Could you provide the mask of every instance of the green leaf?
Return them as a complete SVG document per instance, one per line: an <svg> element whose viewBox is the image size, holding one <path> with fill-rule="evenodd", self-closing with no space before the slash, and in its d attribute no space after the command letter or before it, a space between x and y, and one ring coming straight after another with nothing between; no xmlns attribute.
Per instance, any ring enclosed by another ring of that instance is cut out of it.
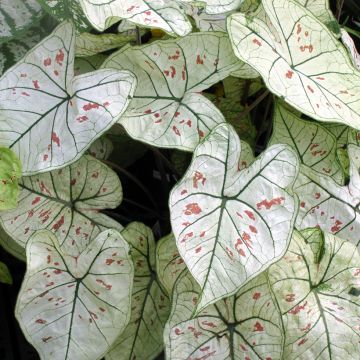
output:
<svg viewBox="0 0 360 360"><path fill-rule="evenodd" d="M337 145L336 138L327 130L318 123L302 120L299 116L289 109L276 100L274 114L274 125L273 134L270 140L269 145L281 143L290 145L295 149L299 156L301 163L319 172L330 176L339 183L343 182L344 178L341 167L337 158Z"/></svg>
<svg viewBox="0 0 360 360"><path fill-rule="evenodd" d="M119 20L126 19L140 26L159 28L170 34L183 36L191 31L191 26L185 14L179 5L177 0L168 0L164 1L152 0L99 0L95 3L89 0L76 0L80 3L87 18L94 28L100 31L104 30Z"/></svg>
<svg viewBox="0 0 360 360"><path fill-rule="evenodd" d="M246 285L232 297L222 300L208 307L192 319L191 313L198 298L200 291L198 286L188 274L179 279L175 288L172 312L170 316L164 338L166 343L167 357L172 360L195 359L205 359L209 358L218 359L282 359L283 336L281 321L281 317L276 304L273 299L266 272L264 272Z"/></svg>
<svg viewBox="0 0 360 360"><path fill-rule="evenodd" d="M103 66L121 70L129 70L135 73L139 84L129 108L120 121L130 135L134 138L156 146L167 147L174 147L184 150L193 150L201 138L207 135L212 128L225 120L219 110L199 92L218 82L233 72L241 73L245 76L257 76L247 65L238 60L233 54L227 35L223 33L210 32L192 34L186 37L164 41L157 41L147 45L134 47L126 46L107 59Z"/></svg>
<svg viewBox="0 0 360 360"><path fill-rule="evenodd" d="M5 210L17 207L17 201L19 190L18 181L21 177L22 171L21 163L14 153L9 149L0 146L0 210Z"/></svg>
<svg viewBox="0 0 360 360"><path fill-rule="evenodd" d="M98 235L88 247L76 257L63 253L56 236L48 231L44 230L36 233L29 242L26 250L27 270L17 301L15 313L26 339L35 347L43 359L63 360L68 359L100 359L109 349L120 333L125 329L130 317L131 295L134 271L128 245L121 235L116 230L107 230Z"/></svg>
<svg viewBox="0 0 360 360"><path fill-rule="evenodd" d="M93 142L89 149L89 154L100 160L105 160L109 158L109 157L113 151L113 145L110 139L105 135L95 140L97 141Z"/></svg>
<svg viewBox="0 0 360 360"><path fill-rule="evenodd" d="M285 333L284 359L339 359L344 358L353 360L358 359L360 335L358 320L360 313L360 297L355 295L352 289L360 289L360 256L355 246L330 234L324 234L325 243L323 256L320 262L315 261L311 245L306 244L300 235L295 232L287 254L281 260L272 266L269 271L269 279L282 314Z"/></svg>
<svg viewBox="0 0 360 360"><path fill-rule="evenodd" d="M11 275L11 274L8 268L4 263L0 261L0 282L11 285L13 281Z"/></svg>
<svg viewBox="0 0 360 360"><path fill-rule="evenodd" d="M350 163L350 183L346 186L341 186L335 182L332 178L321 174L305 166L301 166L301 172L294 186L294 190L300 199L300 209L295 226L299 229L304 229L310 227L317 227L328 233L336 235L345 240L352 242L355 246L359 246L360 217L358 205L360 202L360 176L359 172L360 164L360 148L350 143L348 148Z"/></svg>
<svg viewBox="0 0 360 360"><path fill-rule="evenodd" d="M79 0L38 0L39 3L45 11L52 15L56 19L61 22L61 21L72 20L76 27L77 31L86 31L91 29L88 20L87 20L79 3Z"/></svg>
<svg viewBox="0 0 360 360"><path fill-rule="evenodd" d="M121 335L117 339L113 347L106 356L106 360L121 360L142 359L151 360L156 358L163 349L163 339L162 341L163 330L170 311L170 305L169 300L166 294L161 288L158 281L155 270L155 241L151 229L140 223L131 223L123 230L121 234L131 247L131 252L135 270L134 279L134 284L132 292L132 302L130 322Z"/></svg>
<svg viewBox="0 0 360 360"><path fill-rule="evenodd" d="M85 57L94 55L110 50L123 47L130 42L136 41L134 35L114 34L104 34L96 35L88 33L83 33L76 37L76 42L75 55L78 57Z"/></svg>
<svg viewBox="0 0 360 360"><path fill-rule="evenodd" d="M62 167L78 159L91 143L116 122L125 110L133 93L136 81L133 75L126 71L104 70L94 72L73 78L74 46L75 38L73 26L67 22L57 27L54 32L26 55L24 59L6 72L0 79L0 143L10 148L16 153L23 165L23 175L29 175L41 171L47 171ZM31 146L36 143L36 147Z"/></svg>
<svg viewBox="0 0 360 360"><path fill-rule="evenodd" d="M239 162L241 151L240 142L234 130L228 124L221 124L196 148L192 163L184 177L173 189L170 196L171 220L179 252L194 277L202 289L202 295L198 306L200 310L222 298L234 294L239 288L280 258L285 252L289 242L298 207L297 199L288 192L298 173L298 158L292 149L285 145L278 145L270 148L248 167L240 171Z"/></svg>
<svg viewBox="0 0 360 360"><path fill-rule="evenodd" d="M74 73L76 76L87 73L92 72L99 69L105 60L106 60L107 56L103 54L99 54L91 56L75 58L74 65Z"/></svg>
<svg viewBox="0 0 360 360"><path fill-rule="evenodd" d="M228 20L228 29L235 53L239 58L254 67L262 76L268 88L298 110L318 120L339 122L360 129L360 103L359 99L360 89L360 74L352 65L346 51L327 28L311 13L293 0L263 0L262 4L268 17L268 22L256 18L249 22L244 14L235 14L230 16Z"/></svg>
<svg viewBox="0 0 360 360"><path fill-rule="evenodd" d="M60 245L65 252L76 257L101 231L110 228L122 230L122 226L101 212L104 208L116 208L122 200L122 189L118 176L106 165L90 156L86 155L76 162L69 166L59 170L22 178L20 184L19 206L15 209L10 211L0 212L0 224L7 236L1 236L1 241L4 247L13 254L23 259L26 244L35 231L45 229L52 231L58 237Z"/></svg>
<svg viewBox="0 0 360 360"><path fill-rule="evenodd" d="M32 25L35 21L39 20L42 15L41 7L36 0L1 0L0 13L0 44L1 44L15 37L20 37L24 31Z"/></svg>

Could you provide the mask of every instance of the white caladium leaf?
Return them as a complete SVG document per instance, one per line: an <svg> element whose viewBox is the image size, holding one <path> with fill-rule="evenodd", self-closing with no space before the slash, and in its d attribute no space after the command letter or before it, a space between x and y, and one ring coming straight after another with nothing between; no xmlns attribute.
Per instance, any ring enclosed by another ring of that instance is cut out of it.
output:
<svg viewBox="0 0 360 360"><path fill-rule="evenodd" d="M117 339L113 347L106 356L106 360L123 360L142 359L151 360L156 358L163 349L163 342L162 337L164 327L170 312L170 304L167 296L160 286L155 271L155 241L151 229L140 223L131 223L122 231L122 235L131 247L131 252L134 265L134 284L132 292L131 315L130 322L123 332Z"/></svg>
<svg viewBox="0 0 360 360"><path fill-rule="evenodd" d="M301 163L319 172L330 176L335 179L338 183L342 183L344 178L340 164L337 159L337 145L336 138L328 130L317 123L308 121L302 119L295 113L276 100L274 114L274 126L272 138L270 140L269 145L283 143L292 146L298 153Z"/></svg>
<svg viewBox="0 0 360 360"><path fill-rule="evenodd" d="M130 317L131 295L134 271L128 245L121 235L116 230L107 230L98 235L90 245L81 253L75 257L64 254L55 235L43 229L31 238L27 247L27 271L18 298L15 312L25 337L37 350L43 360L50 359L58 360L77 359L81 360L100 359L109 349L120 333L125 329Z"/></svg>
<svg viewBox="0 0 360 360"><path fill-rule="evenodd" d="M298 158L292 149L286 145L273 146L248 167L240 171L238 167L241 150L240 141L232 127L226 124L221 124L196 148L192 163L181 181L175 186L170 196L171 220L179 252L194 277L202 289L202 295L198 306L200 310L220 299L233 294L248 281L264 270L284 254L290 238L298 207L297 199L288 192L298 173Z"/></svg>
<svg viewBox="0 0 360 360"><path fill-rule="evenodd" d="M6 72L0 79L0 143L10 148L17 154L23 165L23 174L28 175L61 167L78 159L94 140L114 124L125 110L134 91L136 81L133 75L126 71L103 70L73 77L74 48L75 38L73 26L68 21L57 27L54 32L26 55L24 59Z"/></svg>
<svg viewBox="0 0 360 360"><path fill-rule="evenodd" d="M360 163L360 148L350 143L348 148L350 163L350 183L346 186L341 186L335 182L332 178L321 174L305 166L301 166L301 176L299 176L294 187L294 192L296 192L300 200L300 209L295 226L299 229L304 229L310 227L318 227L324 231L338 236L343 239L351 242L359 247L360 216L359 212L360 194L360 177L359 173Z"/></svg>
<svg viewBox="0 0 360 360"><path fill-rule="evenodd" d="M181 0L184 2L195 3L195 4L204 6L205 8L206 13L211 14L220 14L235 10L237 10L240 6L244 0L192 0Z"/></svg>
<svg viewBox="0 0 360 360"><path fill-rule="evenodd" d="M167 357L174 360L193 359L214 359L218 360L227 359L282 359L283 334L280 314L276 304L273 299L266 272L264 272L249 283L233 296L211 305L196 316L192 318L191 313L200 294L200 290L198 286L189 275L179 279L175 287L172 312L167 325L167 332L164 337L166 343Z"/></svg>
<svg viewBox="0 0 360 360"><path fill-rule="evenodd" d="M360 70L360 56L357 50L353 40L349 34L343 29L341 29L341 39L344 44L348 50L351 56L351 58L355 67Z"/></svg>
<svg viewBox="0 0 360 360"><path fill-rule="evenodd" d="M95 140L97 141L93 142L89 149L89 154L100 160L107 160L113 151L113 145L110 139L105 135Z"/></svg>
<svg viewBox="0 0 360 360"><path fill-rule="evenodd" d="M41 5L45 11L52 15L59 21L64 21L72 19L78 31L85 31L91 28L88 21L85 16L81 7L78 0L37 0Z"/></svg>
<svg viewBox="0 0 360 360"><path fill-rule="evenodd" d="M214 84L236 71L241 72L245 75L251 76L255 73L246 65L238 60L233 54L227 34L214 32L207 33L195 33L183 38L155 42L147 45L134 47L126 46L107 59L102 67L131 70L136 75L139 85L127 111L120 121L127 131L132 137L157 146L166 147L175 147L185 150L193 150L201 138L207 135L212 128L224 121L223 115L212 103L198 93Z"/></svg>
<svg viewBox="0 0 360 360"><path fill-rule="evenodd" d="M299 359L303 360L312 359L358 359L360 335L359 323L360 311L360 256L355 246L330 234L324 234L324 252L319 264L314 259L314 255L310 245L306 244L299 234L294 233L294 237L284 258L269 268L269 276L270 283L282 313L285 335L284 359Z"/></svg>
<svg viewBox="0 0 360 360"><path fill-rule="evenodd" d="M298 110L318 120L325 121L336 121L360 129L360 74L351 63L346 50L332 34L330 30L306 9L293 0L263 0L262 4L271 23L270 25L262 20L238 13L228 17L228 29L235 53L242 60L254 67L262 76L268 88ZM289 18L289 13L294 15Z"/></svg>
<svg viewBox="0 0 360 360"><path fill-rule="evenodd" d="M135 39L134 35L114 34L104 34L96 35L89 33L82 33L76 38L76 42L75 55L78 57L84 57L96 55L96 54L124 46L130 42L134 41Z"/></svg>
<svg viewBox="0 0 360 360"><path fill-rule="evenodd" d="M177 0L103 0L99 0L95 2L88 0L78 0L81 5L86 16L93 27L100 31L104 31L105 29L121 19L126 19L138 25L148 27L159 28L170 34L175 34L181 36L188 34L191 30L191 25L184 12L180 6Z"/></svg>
<svg viewBox="0 0 360 360"><path fill-rule="evenodd" d="M187 268L184 261L181 257L179 253L176 244L175 236L171 233L164 237L158 242L156 250L156 271L160 282L167 293L170 297L172 294L174 285L176 281Z"/></svg>
<svg viewBox="0 0 360 360"><path fill-rule="evenodd" d="M119 178L114 171L98 160L86 155L76 162L69 166L59 170L22 178L19 184L21 191L19 197L18 208L0 213L0 225L7 234L7 237L12 238L18 246L13 247L11 240L1 236L1 240L5 248L20 258L24 258L24 251L26 244L36 230L47 229L57 235L60 245L68 254L76 256L102 231L108 228L122 230L122 226L115 221L100 212L103 208L116 208L122 200L122 190Z"/></svg>
<svg viewBox="0 0 360 360"><path fill-rule="evenodd" d="M36 0L1 0L0 13L0 44L9 40L12 38L22 36L23 31L30 27L34 21L38 20L42 15L41 7Z"/></svg>

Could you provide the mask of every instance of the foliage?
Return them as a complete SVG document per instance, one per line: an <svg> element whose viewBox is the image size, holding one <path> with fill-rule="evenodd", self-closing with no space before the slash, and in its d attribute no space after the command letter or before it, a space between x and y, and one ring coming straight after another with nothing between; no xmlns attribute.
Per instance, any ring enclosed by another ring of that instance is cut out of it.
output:
<svg viewBox="0 0 360 360"><path fill-rule="evenodd" d="M358 359L360 355L360 239L360 86L359 55L356 49L359 13L349 17L348 9L358 9L354 2L291 0L100 0L96 2L85 0L3 0L0 11L0 245L27 265L14 313L26 338L44 359L156 359L164 351L169 360L196 359ZM11 285L12 278L6 265L0 260L0 281Z"/></svg>

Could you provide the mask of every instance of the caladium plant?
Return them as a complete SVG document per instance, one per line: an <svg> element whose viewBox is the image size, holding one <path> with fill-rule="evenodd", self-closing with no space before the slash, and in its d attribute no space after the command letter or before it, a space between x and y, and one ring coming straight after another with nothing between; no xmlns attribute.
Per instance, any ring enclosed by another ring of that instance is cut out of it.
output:
<svg viewBox="0 0 360 360"><path fill-rule="evenodd" d="M2 0L0 6L0 245L16 258L0 255L0 282L17 287L16 261L26 261L26 268L16 305L15 316L27 340L34 346L42 359L133 360L212 360L358 359L360 355L360 215L360 75L356 18L360 16L347 11L358 7L337 0Z"/></svg>

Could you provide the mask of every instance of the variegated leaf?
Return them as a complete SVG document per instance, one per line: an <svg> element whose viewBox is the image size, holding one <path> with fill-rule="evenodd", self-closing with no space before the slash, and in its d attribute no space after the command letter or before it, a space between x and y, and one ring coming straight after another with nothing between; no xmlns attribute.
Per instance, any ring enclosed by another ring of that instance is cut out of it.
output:
<svg viewBox="0 0 360 360"><path fill-rule="evenodd" d="M54 16L59 21L65 21L71 19L74 23L78 31L85 31L91 28L88 21L85 16L81 7L78 0L37 0L41 5L45 11Z"/></svg>
<svg viewBox="0 0 360 360"><path fill-rule="evenodd" d="M360 74L352 65L346 51L326 26L319 21L313 14L293 0L262 0L263 5L270 23L238 13L230 16L228 22L228 28L235 53L242 60L254 67L262 76L268 88L298 110L318 120L325 121L336 121L360 129Z"/></svg>
<svg viewBox="0 0 360 360"><path fill-rule="evenodd" d="M240 171L239 162L241 151L240 141L232 127L226 124L220 124L211 133L195 150L192 163L182 180L175 186L170 196L171 220L179 252L196 280L202 288L202 295L199 304L199 310L220 299L233 294L242 286L277 260L283 255L288 245L297 211L297 200L288 191L298 174L298 158L292 149L286 145L274 146L270 148L248 167Z"/></svg>
<svg viewBox="0 0 360 360"><path fill-rule="evenodd" d="M19 190L18 180L21 178L22 170L21 163L14 153L9 149L0 146L0 210L5 210L15 208L17 205Z"/></svg>
<svg viewBox="0 0 360 360"><path fill-rule="evenodd" d="M268 283L267 272L264 272L246 285L232 297L222 300L210 306L194 317L191 316L200 293L199 287L189 274L179 279L175 286L173 306L164 337L166 345L167 357L172 360L195 359L214 359L218 360L229 359L282 359L283 333L280 314Z"/></svg>
<svg viewBox="0 0 360 360"><path fill-rule="evenodd" d="M273 134L268 145L283 143L292 146L298 153L301 163L319 172L330 176L341 185L343 182L344 176L336 155L337 145L336 138L328 130L317 123L303 120L295 113L276 100L274 114L274 125Z"/></svg>
<svg viewBox="0 0 360 360"><path fill-rule="evenodd" d="M89 154L100 160L105 160L109 158L109 157L113 151L113 145L110 139L105 135L95 140L97 141L93 142L89 149Z"/></svg>
<svg viewBox="0 0 360 360"><path fill-rule="evenodd" d="M131 252L134 265L134 284L132 294L131 317L128 325L123 332L117 339L112 348L106 356L106 360L131 360L135 359L144 360L151 360L156 358L163 349L163 343L162 336L164 327L170 311L170 305L169 300L166 294L159 285L155 269L155 241L151 229L140 223L131 223L122 231L122 235L131 247Z"/></svg>
<svg viewBox="0 0 360 360"><path fill-rule="evenodd" d="M1 0L0 9L0 44L9 40L15 37L20 37L26 29L30 27L33 23L41 18L42 14L41 7L36 0Z"/></svg>
<svg viewBox="0 0 360 360"><path fill-rule="evenodd" d="M179 5L177 0L100 0L95 2L88 0L75 0L80 2L84 12L90 22L97 30L102 31L116 22L121 19L126 19L140 26L159 28L170 34L175 34L180 36L184 36L191 31L191 25L182 9Z"/></svg>
<svg viewBox="0 0 360 360"><path fill-rule="evenodd" d="M121 235L116 230L108 230L99 234L87 248L76 257L64 254L55 235L48 231L44 230L35 234L28 243L27 250L27 271L18 297L15 314L26 338L39 352L43 360L53 359L60 360L75 359L79 360L100 359L109 349L120 333L125 329L130 317L131 295L134 271L128 245Z"/></svg>
<svg viewBox="0 0 360 360"><path fill-rule="evenodd" d="M10 272L8 268L5 263L4 263L0 261L0 282L3 283L8 284L12 284L12 277Z"/></svg>
<svg viewBox="0 0 360 360"><path fill-rule="evenodd" d="M99 54L91 56L75 58L74 65L74 72L75 76L88 73L100 69L101 66L105 60L106 60L107 56L103 54Z"/></svg>
<svg viewBox="0 0 360 360"><path fill-rule="evenodd" d="M233 54L227 35L223 33L210 32L192 34L186 37L172 40L154 42L140 47L125 47L113 55L104 63L103 67L129 70L135 73L139 84L128 110L120 121L127 131L132 137L157 146L166 147L174 147L186 150L193 150L198 143L214 127L225 120L219 110L199 92L216 83L233 72L240 72L245 76L251 76L255 73L246 65L238 60Z"/></svg>
<svg viewBox="0 0 360 360"><path fill-rule="evenodd" d="M350 163L350 183L346 186L341 186L335 182L332 178L319 173L307 167L302 166L300 175L295 183L294 190L300 198L300 209L295 226L299 229L304 229L310 227L318 227L324 231L335 235L345 240L352 242L355 246L359 246L360 216L359 212L360 194L360 177L359 173L360 163L360 148L350 143L348 148Z"/></svg>
<svg viewBox="0 0 360 360"><path fill-rule="evenodd" d="M343 358L355 360L359 357L360 328L359 330L360 304L359 292L360 288L360 256L355 246L330 234L324 234L324 246L323 255L320 262L315 261L314 254L310 245L306 243L300 234L294 233L294 237L284 258L269 268L269 276L270 283L282 313L285 335L284 359L306 360L311 359L339 359Z"/></svg>
<svg viewBox="0 0 360 360"><path fill-rule="evenodd" d="M28 177L23 177L20 182L20 188L19 205L15 210L0 212L0 225L8 236L1 236L1 241L5 248L18 257L24 258L24 251L26 244L35 231L43 229L48 229L58 236L60 247L69 254L76 256L102 231L108 228L122 230L122 226L115 221L100 212L103 208L116 208L122 200L122 191L120 182L115 172L104 164L87 155L71 165L62 169ZM14 240L18 247L14 246L10 238Z"/></svg>
<svg viewBox="0 0 360 360"><path fill-rule="evenodd" d="M204 6L205 8L206 13L211 14L220 14L235 10L237 10L240 6L242 4L243 0L181 0L184 2L193 3L197 5Z"/></svg>
<svg viewBox="0 0 360 360"><path fill-rule="evenodd" d="M75 55L78 57L84 57L91 56L110 50L122 47L131 42L135 41L135 35L113 34L104 34L96 35L89 33L82 33L76 38L76 42Z"/></svg>
<svg viewBox="0 0 360 360"><path fill-rule="evenodd" d="M73 26L67 22L57 27L54 32L26 55L24 59L6 72L0 79L0 143L10 148L17 154L23 165L23 175L30 175L36 172L51 170L64 166L78 159L91 143L116 122L125 110L133 93L136 81L133 75L126 71L102 70L73 78L74 46L75 39Z"/></svg>
<svg viewBox="0 0 360 360"><path fill-rule="evenodd" d="M352 61L355 67L360 70L360 56L357 50L353 40L349 34L343 29L341 31L341 39L344 44L348 50L351 56Z"/></svg>

